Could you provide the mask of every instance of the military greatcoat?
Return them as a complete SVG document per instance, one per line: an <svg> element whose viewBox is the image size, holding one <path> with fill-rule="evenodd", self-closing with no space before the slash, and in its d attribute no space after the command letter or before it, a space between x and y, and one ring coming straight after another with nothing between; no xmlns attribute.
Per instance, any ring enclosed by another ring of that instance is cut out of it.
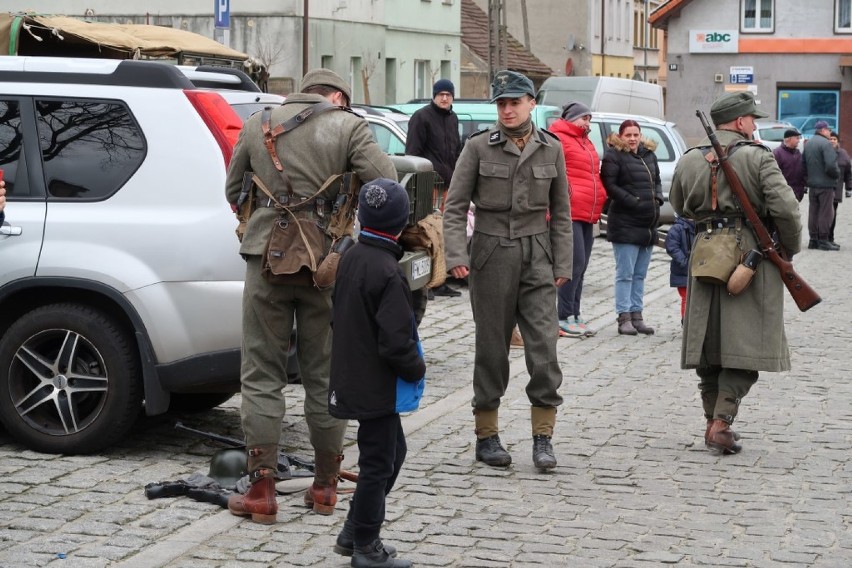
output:
<svg viewBox="0 0 852 568"><path fill-rule="evenodd" d="M786 291L777 268L767 259L759 265L752 284L741 295L734 297L727 294L722 286L699 282L690 275L688 286L688 303L684 325L681 364L683 368L698 368L704 348L708 364L734 369L758 371L782 371L790 369L790 356L784 328L783 308ZM778 230L781 245L791 255L799 252L802 226L797 201L771 152L761 145L746 145L739 148L729 157L760 219L771 218ZM745 216L734 202L731 189L721 169L717 178L718 208L714 211L711 205L711 169L701 149L692 149L681 158L676 168L669 198L676 214L698 221L705 218L740 217ZM745 139L740 133L719 129L717 136L722 146ZM743 230L745 250L757 248L757 240L752 230L745 226ZM707 228L696 222L696 242ZM697 148L711 146L706 138Z"/></svg>

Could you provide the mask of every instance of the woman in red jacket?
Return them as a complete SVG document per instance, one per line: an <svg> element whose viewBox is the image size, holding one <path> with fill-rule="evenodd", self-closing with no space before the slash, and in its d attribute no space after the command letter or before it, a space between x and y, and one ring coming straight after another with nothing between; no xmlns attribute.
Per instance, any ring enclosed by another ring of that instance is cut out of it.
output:
<svg viewBox="0 0 852 568"><path fill-rule="evenodd" d="M563 106L562 119L555 122L550 129L560 139L564 151L569 188L574 247L572 280L558 289L558 312L560 336L575 337L593 335L582 318L580 308L583 280L591 253L594 239L594 227L599 221L606 198L606 193L600 177L600 157L588 136L591 122L591 110L584 103L570 102Z"/></svg>

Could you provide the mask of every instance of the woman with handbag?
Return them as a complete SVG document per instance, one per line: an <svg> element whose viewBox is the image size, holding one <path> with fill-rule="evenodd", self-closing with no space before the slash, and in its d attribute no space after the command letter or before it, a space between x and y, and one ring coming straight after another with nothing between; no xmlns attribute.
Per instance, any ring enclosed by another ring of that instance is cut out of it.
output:
<svg viewBox="0 0 852 568"><path fill-rule="evenodd" d="M646 326L642 316L644 284L652 252L657 236L657 230L663 198L659 166L654 150L657 143L642 137L639 124L633 120L626 120L620 125L618 134L612 133L607 140L609 146L602 161L601 178L609 199L607 231L607 240L613 243L613 250L616 263L615 286L615 301L619 335L654 334L653 328Z"/></svg>

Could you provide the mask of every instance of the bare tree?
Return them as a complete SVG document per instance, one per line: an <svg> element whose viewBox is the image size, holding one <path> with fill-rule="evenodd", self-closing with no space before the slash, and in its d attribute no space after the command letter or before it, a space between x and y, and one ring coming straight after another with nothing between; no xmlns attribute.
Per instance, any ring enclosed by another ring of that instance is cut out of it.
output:
<svg viewBox="0 0 852 568"><path fill-rule="evenodd" d="M361 77L363 86L364 100L364 104L371 105L371 100L369 88L369 82L377 67L377 63L369 53L365 53L363 59L364 63L361 69Z"/></svg>

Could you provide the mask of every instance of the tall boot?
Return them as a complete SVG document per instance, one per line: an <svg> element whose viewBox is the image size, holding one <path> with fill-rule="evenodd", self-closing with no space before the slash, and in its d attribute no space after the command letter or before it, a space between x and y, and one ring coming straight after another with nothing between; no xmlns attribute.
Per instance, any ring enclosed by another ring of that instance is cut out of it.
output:
<svg viewBox="0 0 852 568"><path fill-rule="evenodd" d="M497 409L491 410L486 410L474 409L475 423L475 431L477 438L475 454L477 461L482 461L488 465L494 467L505 467L511 464L512 460L510 454L503 448L498 435L498 413Z"/></svg>
<svg viewBox="0 0 852 568"><path fill-rule="evenodd" d="M238 516L250 516L253 522L264 524L274 524L277 518L278 506L276 499L275 477L277 469L278 446L273 444L248 447L247 467L250 473L251 486L244 495L236 494L229 496L227 505L230 512Z"/></svg>
<svg viewBox="0 0 852 568"><path fill-rule="evenodd" d="M536 468L547 470L555 468L557 463L552 446L551 441L556 418L556 407L541 407L531 406L531 416L533 439L533 462Z"/></svg>
<svg viewBox="0 0 852 568"><path fill-rule="evenodd" d="M618 334L631 335L635 336L638 332L633 325L632 320L631 313L627 312L618 314Z"/></svg>
<svg viewBox="0 0 852 568"><path fill-rule="evenodd" d="M338 454L330 453L315 452L315 458L314 481L312 485L306 492L304 499L305 506L312 507L315 513L326 515L333 514L337 499L337 488L340 466L343 456Z"/></svg>
<svg viewBox="0 0 852 568"><path fill-rule="evenodd" d="M636 312L630 312L631 322L635 330L639 333L643 334L650 335L654 334L654 329L644 324L643 316L641 311Z"/></svg>

